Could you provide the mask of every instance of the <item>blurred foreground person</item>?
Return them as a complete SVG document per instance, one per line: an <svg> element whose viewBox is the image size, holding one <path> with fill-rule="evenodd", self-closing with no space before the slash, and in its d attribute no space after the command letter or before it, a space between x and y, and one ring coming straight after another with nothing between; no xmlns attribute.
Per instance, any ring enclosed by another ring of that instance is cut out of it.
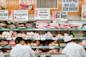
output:
<svg viewBox="0 0 86 57"><path fill-rule="evenodd" d="M64 41L68 43L67 44L65 48L63 49L62 53L66 54L68 57L86 57L86 52L83 47L84 46L79 45L73 38L72 40L72 36L67 36L69 37L64 37ZM76 38L76 40L77 40L77 39Z"/></svg>
<svg viewBox="0 0 86 57"><path fill-rule="evenodd" d="M30 55L30 51L28 51L24 45L25 44L25 40L21 37L17 37L15 41L16 42L16 46L14 47L13 48L10 53L10 57L32 57Z"/></svg>
<svg viewBox="0 0 86 57"><path fill-rule="evenodd" d="M24 47L29 51L30 57L35 57L35 52L31 47L30 41L29 40L25 40L25 44Z"/></svg>

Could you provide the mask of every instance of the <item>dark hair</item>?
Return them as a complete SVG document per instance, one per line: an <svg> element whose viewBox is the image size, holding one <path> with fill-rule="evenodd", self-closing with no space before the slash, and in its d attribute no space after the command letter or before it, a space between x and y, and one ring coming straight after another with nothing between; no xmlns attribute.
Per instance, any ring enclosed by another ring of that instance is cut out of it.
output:
<svg viewBox="0 0 86 57"><path fill-rule="evenodd" d="M29 40L25 40L26 45L27 44L32 42Z"/></svg>
<svg viewBox="0 0 86 57"><path fill-rule="evenodd" d="M17 37L15 40L16 45L17 44L21 42L22 41L23 41L25 40L21 37Z"/></svg>

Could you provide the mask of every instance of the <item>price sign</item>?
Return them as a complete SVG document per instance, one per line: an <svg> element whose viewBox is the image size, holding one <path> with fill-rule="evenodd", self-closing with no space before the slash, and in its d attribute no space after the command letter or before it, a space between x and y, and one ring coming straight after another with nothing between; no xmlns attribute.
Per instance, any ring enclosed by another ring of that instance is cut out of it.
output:
<svg viewBox="0 0 86 57"><path fill-rule="evenodd" d="M15 19L17 21L28 21L28 10L14 10L13 13L13 19Z"/></svg>
<svg viewBox="0 0 86 57"><path fill-rule="evenodd" d="M78 12L79 10L79 0L62 0L62 10L66 12Z"/></svg>
<svg viewBox="0 0 86 57"><path fill-rule="evenodd" d="M0 20L8 20L8 10L0 10Z"/></svg>
<svg viewBox="0 0 86 57"><path fill-rule="evenodd" d="M50 18L50 9L44 8L39 8L37 9L36 10L35 15L35 19L38 20L49 20Z"/></svg>
<svg viewBox="0 0 86 57"><path fill-rule="evenodd" d="M82 7L82 11L81 18L82 20L86 20L86 5L85 3Z"/></svg>

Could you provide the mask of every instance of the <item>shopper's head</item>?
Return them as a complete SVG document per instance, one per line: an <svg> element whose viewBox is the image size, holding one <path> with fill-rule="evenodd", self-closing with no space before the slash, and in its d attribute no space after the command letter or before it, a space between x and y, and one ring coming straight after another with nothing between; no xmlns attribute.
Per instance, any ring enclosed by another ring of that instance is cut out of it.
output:
<svg viewBox="0 0 86 57"><path fill-rule="evenodd" d="M16 45L17 44L21 44L24 45L25 43L24 39L21 37L17 37L15 40Z"/></svg>
<svg viewBox="0 0 86 57"><path fill-rule="evenodd" d="M30 40L25 40L25 44L27 45L30 44Z"/></svg>

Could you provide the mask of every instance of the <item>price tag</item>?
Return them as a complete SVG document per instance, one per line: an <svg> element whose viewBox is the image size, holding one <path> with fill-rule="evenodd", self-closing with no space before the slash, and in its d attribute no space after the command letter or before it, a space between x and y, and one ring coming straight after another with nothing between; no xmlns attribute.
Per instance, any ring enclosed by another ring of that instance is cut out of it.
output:
<svg viewBox="0 0 86 57"><path fill-rule="evenodd" d="M8 20L8 10L0 10L0 20Z"/></svg>
<svg viewBox="0 0 86 57"><path fill-rule="evenodd" d="M13 19L17 21L28 21L28 10L14 10L13 13Z"/></svg>
<svg viewBox="0 0 86 57"><path fill-rule="evenodd" d="M82 7L82 11L81 18L82 20L86 20L86 5L85 3Z"/></svg>
<svg viewBox="0 0 86 57"><path fill-rule="evenodd" d="M46 38L41 38L41 40L46 40Z"/></svg>
<svg viewBox="0 0 86 57"><path fill-rule="evenodd" d="M36 8L35 15L35 19L38 20L49 20L50 18L50 9L44 8L38 8L37 10Z"/></svg>

